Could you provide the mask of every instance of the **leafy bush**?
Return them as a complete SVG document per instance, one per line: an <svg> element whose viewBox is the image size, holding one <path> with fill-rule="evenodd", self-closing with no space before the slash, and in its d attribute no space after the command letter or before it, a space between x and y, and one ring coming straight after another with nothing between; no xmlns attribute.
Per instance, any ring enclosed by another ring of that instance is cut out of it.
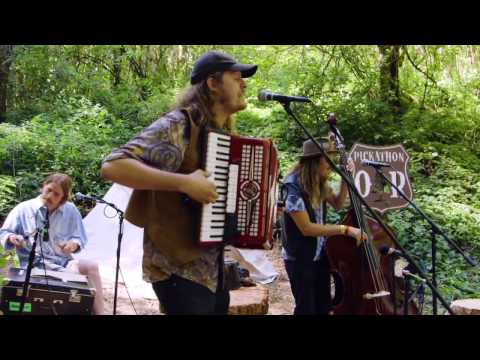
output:
<svg viewBox="0 0 480 360"><path fill-rule="evenodd" d="M99 171L102 159L115 147L127 141L132 135L132 130L125 127L123 122L114 117L103 107L84 98L69 98L59 100L55 111L38 115L31 120L18 127L4 124L0 125L0 156L1 172L5 174L11 174L15 172L19 178L17 185L19 201L35 196L43 178L50 172L63 172L69 174L74 179L76 191L103 194L108 186L99 176Z"/></svg>
<svg viewBox="0 0 480 360"><path fill-rule="evenodd" d="M9 176L0 175L0 224L2 224L4 218L8 215L9 211L13 208L16 203L15 182L13 178Z"/></svg>
<svg viewBox="0 0 480 360"><path fill-rule="evenodd" d="M412 180L416 203L425 214L435 222L448 237L452 241L459 245L468 255L480 260L480 177L476 171L462 166L457 162L444 154L434 154L427 152L418 153L413 151L409 154L413 157L410 173ZM449 301L460 298L480 296L480 275L477 269L469 265L457 251L441 236L437 236L437 275L440 293ZM431 259L431 244L432 238L430 226L417 214L411 210L406 209L388 214L389 222L397 232L398 239L411 253L417 257L424 268L430 271Z"/></svg>

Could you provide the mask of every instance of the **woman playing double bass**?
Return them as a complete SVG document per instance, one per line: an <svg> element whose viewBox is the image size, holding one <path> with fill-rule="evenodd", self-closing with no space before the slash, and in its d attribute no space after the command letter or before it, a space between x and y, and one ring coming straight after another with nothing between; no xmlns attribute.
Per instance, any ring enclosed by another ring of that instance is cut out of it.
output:
<svg viewBox="0 0 480 360"><path fill-rule="evenodd" d="M331 307L329 262L324 249L325 238L334 235L340 235L355 238L358 246L366 238L366 234L357 227L325 224L325 209L323 205L325 201L336 209L340 209L345 202L348 192L347 186L343 181L339 193L335 194L329 185L328 180L331 170L329 163L311 140L303 142L303 154L294 168L285 179L283 192L285 200L285 208L283 214L283 233L282 254L295 302L294 315L305 314L328 314ZM326 138L316 139L330 158L337 154L333 143ZM348 165L350 171L353 166L351 160Z"/></svg>

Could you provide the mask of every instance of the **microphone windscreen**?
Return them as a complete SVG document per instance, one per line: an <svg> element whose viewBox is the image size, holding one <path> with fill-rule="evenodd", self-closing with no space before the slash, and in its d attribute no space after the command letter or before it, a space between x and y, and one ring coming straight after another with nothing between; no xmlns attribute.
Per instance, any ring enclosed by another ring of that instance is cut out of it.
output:
<svg viewBox="0 0 480 360"><path fill-rule="evenodd" d="M41 207L40 210L43 216L47 219L48 219L48 207L45 205Z"/></svg>
<svg viewBox="0 0 480 360"><path fill-rule="evenodd" d="M379 247L379 252L383 255L388 255L388 254L390 247L387 245L383 245Z"/></svg>
<svg viewBox="0 0 480 360"><path fill-rule="evenodd" d="M261 90L258 95L258 100L263 101L265 101L269 100L268 95L269 97L269 92L265 90Z"/></svg>
<svg viewBox="0 0 480 360"><path fill-rule="evenodd" d="M336 117L334 113L331 113L328 115L327 122L332 125L336 125L337 122Z"/></svg>

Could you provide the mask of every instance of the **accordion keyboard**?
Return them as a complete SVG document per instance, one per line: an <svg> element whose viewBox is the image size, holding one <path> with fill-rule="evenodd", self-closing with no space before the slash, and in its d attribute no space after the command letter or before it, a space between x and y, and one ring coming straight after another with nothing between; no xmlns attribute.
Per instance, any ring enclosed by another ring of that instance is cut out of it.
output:
<svg viewBox="0 0 480 360"><path fill-rule="evenodd" d="M209 178L216 186L219 197L216 202L204 205L202 211L200 234L200 239L201 243L217 243L223 241L226 218L227 213L231 214L235 212L238 177L238 165L233 164L229 164L229 155L231 140L230 136L213 132L210 132L206 157L206 171L210 174Z"/></svg>

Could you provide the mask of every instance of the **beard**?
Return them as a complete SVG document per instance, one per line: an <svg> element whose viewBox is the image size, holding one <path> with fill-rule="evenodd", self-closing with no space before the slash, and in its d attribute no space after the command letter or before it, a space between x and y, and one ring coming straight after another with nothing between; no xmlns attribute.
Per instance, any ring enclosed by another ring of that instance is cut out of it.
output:
<svg viewBox="0 0 480 360"><path fill-rule="evenodd" d="M235 96L230 95L223 92L218 100L221 105L231 114L235 113L242 110L246 108L247 106L246 102L242 94Z"/></svg>

